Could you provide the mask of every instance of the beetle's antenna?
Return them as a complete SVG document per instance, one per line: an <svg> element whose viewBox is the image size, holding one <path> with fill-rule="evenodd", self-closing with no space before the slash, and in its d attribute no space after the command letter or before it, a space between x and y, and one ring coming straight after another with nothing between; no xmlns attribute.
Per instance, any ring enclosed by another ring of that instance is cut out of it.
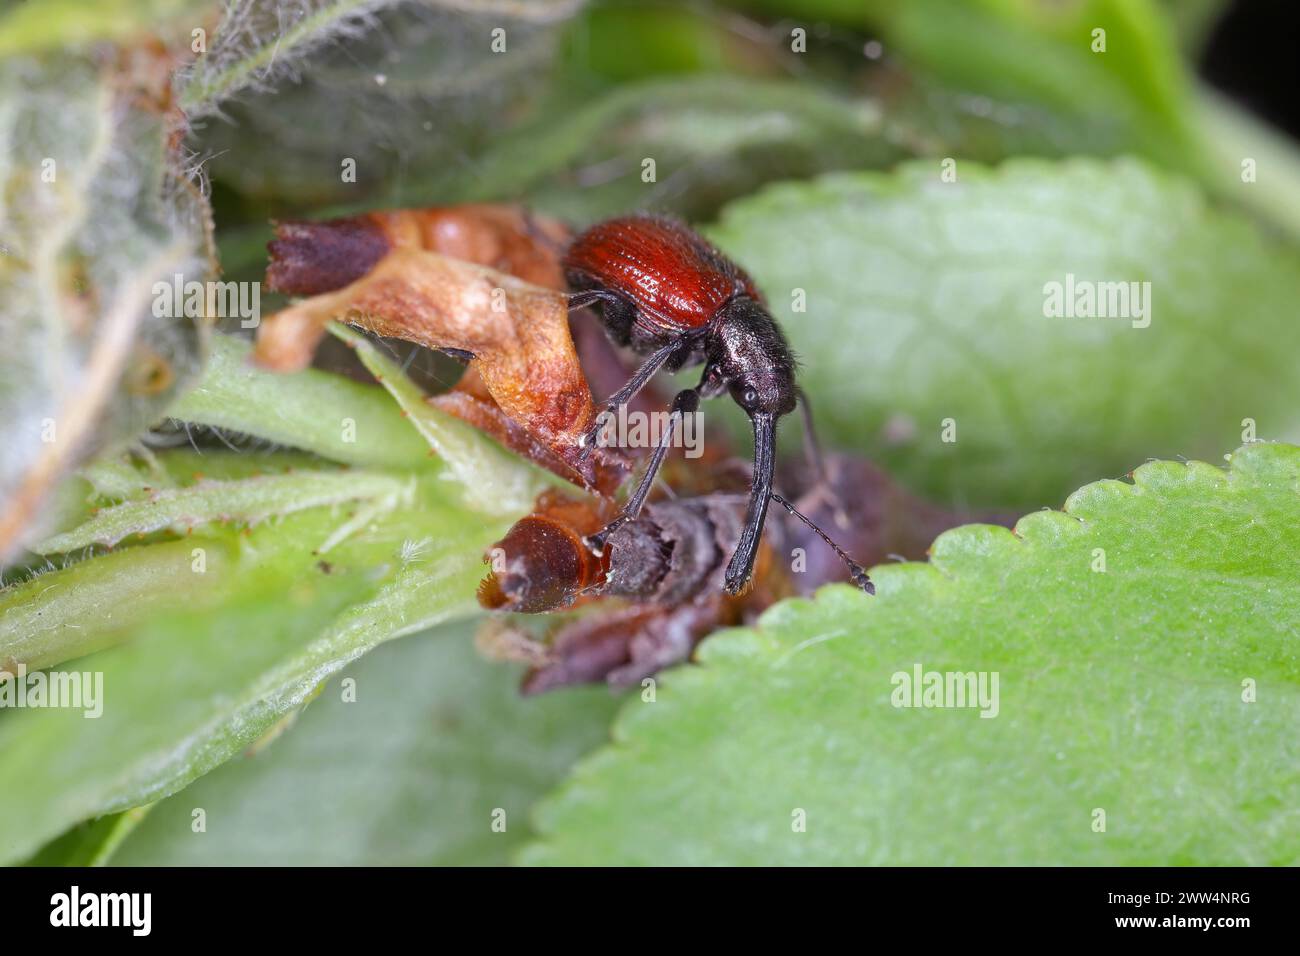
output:
<svg viewBox="0 0 1300 956"><path fill-rule="evenodd" d="M810 401L802 388L796 388L797 399L803 419L803 432L804 452L809 466L813 473L813 483L829 486L822 449L815 429Z"/></svg>
<svg viewBox="0 0 1300 956"><path fill-rule="evenodd" d="M776 492L771 492L770 497L779 503L792 515L800 520L830 546L844 563L848 569L853 582L866 593L875 595L875 588L865 570L845 552L819 527L810 519L797 510L789 501Z"/></svg>

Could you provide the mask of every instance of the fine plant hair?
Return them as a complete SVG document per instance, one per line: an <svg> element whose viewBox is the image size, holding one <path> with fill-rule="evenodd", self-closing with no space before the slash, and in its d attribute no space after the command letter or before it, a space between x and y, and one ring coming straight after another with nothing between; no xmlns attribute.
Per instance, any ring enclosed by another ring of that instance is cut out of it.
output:
<svg viewBox="0 0 1300 956"><path fill-rule="evenodd" d="M192 120L220 112L221 103L238 93L269 92L281 83L301 80L301 62L323 48L359 38L377 25L375 14L384 7L394 6L398 0L306 0L266 3L247 0L226 0L224 11L208 51L177 72L175 83L182 103Z"/></svg>

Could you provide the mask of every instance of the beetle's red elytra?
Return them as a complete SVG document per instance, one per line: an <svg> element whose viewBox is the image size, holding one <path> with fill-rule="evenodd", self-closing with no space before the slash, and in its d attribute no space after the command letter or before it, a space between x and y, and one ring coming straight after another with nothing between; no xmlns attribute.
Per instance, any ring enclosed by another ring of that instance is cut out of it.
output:
<svg viewBox="0 0 1300 956"><path fill-rule="evenodd" d="M695 233L673 219L644 217L615 218L596 225L576 238L564 259L571 287L577 292L599 287L637 302L639 319L664 331L697 329L708 324L727 302L739 293L762 301L749 276Z"/></svg>

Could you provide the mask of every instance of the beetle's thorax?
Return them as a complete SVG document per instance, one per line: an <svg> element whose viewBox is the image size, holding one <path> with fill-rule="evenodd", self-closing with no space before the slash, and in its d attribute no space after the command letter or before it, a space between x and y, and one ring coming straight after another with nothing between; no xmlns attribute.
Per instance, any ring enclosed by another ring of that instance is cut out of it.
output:
<svg viewBox="0 0 1300 956"><path fill-rule="evenodd" d="M796 399L795 362L780 327L762 303L743 294L731 300L719 313L712 323L704 344L705 359L710 375L719 389L726 387L741 407L751 414L760 412L779 417L794 410Z"/></svg>

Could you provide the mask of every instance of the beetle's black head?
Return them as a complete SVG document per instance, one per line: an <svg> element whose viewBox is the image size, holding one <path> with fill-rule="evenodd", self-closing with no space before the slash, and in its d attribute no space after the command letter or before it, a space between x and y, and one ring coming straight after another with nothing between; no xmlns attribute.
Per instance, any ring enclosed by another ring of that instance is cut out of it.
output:
<svg viewBox="0 0 1300 956"><path fill-rule="evenodd" d="M706 382L713 395L725 387L751 418L754 433L755 455L749 502L742 533L724 576L724 588L731 595L742 592L751 578L773 483L776 427L778 419L796 408L795 360L775 320L761 303L744 294L727 303L713 321L705 344Z"/></svg>
<svg viewBox="0 0 1300 956"><path fill-rule="evenodd" d="M726 305L717 317L706 348L706 360L716 371L734 399L751 417L776 418L794 411L797 395L794 358L778 325L764 306L748 296L740 296Z"/></svg>

